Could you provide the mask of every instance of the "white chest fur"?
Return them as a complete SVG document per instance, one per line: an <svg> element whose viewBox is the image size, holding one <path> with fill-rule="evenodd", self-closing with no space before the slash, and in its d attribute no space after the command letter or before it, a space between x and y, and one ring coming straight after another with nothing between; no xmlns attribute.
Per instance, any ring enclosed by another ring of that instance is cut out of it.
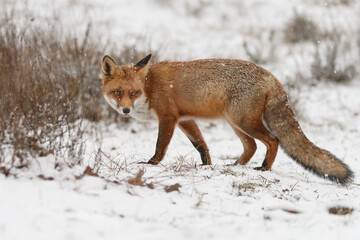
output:
<svg viewBox="0 0 360 240"><path fill-rule="evenodd" d="M139 99L135 100L133 109L131 110L129 115L139 121L144 122L157 119L157 116L154 110L151 109L150 111L149 106L144 95L142 95Z"/></svg>

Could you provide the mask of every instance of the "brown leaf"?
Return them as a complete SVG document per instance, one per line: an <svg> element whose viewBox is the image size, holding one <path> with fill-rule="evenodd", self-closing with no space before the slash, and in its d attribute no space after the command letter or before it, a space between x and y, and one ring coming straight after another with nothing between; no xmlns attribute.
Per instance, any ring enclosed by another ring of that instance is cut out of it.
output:
<svg viewBox="0 0 360 240"><path fill-rule="evenodd" d="M283 211L293 214L299 214L302 213L296 210L286 209L282 209Z"/></svg>
<svg viewBox="0 0 360 240"><path fill-rule="evenodd" d="M180 192L179 187L180 189L181 185L177 183L172 185L166 186L165 185L164 190L168 193L173 191L177 191Z"/></svg>
<svg viewBox="0 0 360 240"><path fill-rule="evenodd" d="M83 173L83 175L87 175L94 176L98 177L98 174L93 172L93 168L92 170L89 166L87 166Z"/></svg>
<svg viewBox="0 0 360 240"><path fill-rule="evenodd" d="M147 187L151 189L154 189L155 187L153 183L152 182L145 185L147 186Z"/></svg>
<svg viewBox="0 0 360 240"><path fill-rule="evenodd" d="M6 169L6 168L2 166L1 168L0 166L0 173L3 173L6 177L8 175L9 171L9 169Z"/></svg>
<svg viewBox="0 0 360 240"><path fill-rule="evenodd" d="M52 177L46 177L42 174L38 175L37 177L44 180L51 181L55 179Z"/></svg>
<svg viewBox="0 0 360 240"><path fill-rule="evenodd" d="M337 206L339 207L332 207L328 209L328 211L330 214L341 215L345 215L350 214L352 213L354 209L352 208Z"/></svg>
<svg viewBox="0 0 360 240"><path fill-rule="evenodd" d="M81 179L86 175L95 176L95 177L99 177L97 173L92 171L94 170L92 169L88 166L87 166L82 175L78 176L74 176L76 177L74 178L78 180Z"/></svg>
<svg viewBox="0 0 360 240"><path fill-rule="evenodd" d="M50 150L48 151L41 151L39 154L40 157L44 157L50 155L50 154L54 154L54 150Z"/></svg>
<svg viewBox="0 0 360 240"><path fill-rule="evenodd" d="M143 186L145 185L142 179L142 177L144 174L144 170L139 170L139 171L133 178L129 178L128 181L129 184L139 186Z"/></svg>

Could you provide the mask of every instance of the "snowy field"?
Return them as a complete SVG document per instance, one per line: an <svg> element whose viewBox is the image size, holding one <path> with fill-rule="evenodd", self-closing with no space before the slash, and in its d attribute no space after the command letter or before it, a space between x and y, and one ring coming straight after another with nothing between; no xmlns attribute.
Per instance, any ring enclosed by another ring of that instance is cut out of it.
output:
<svg viewBox="0 0 360 240"><path fill-rule="evenodd" d="M313 175L298 165L280 149L271 172L260 172L252 169L262 163L266 149L263 144L257 142L258 150L247 166L230 166L242 153L242 144L227 123L220 121L199 121L200 128L209 147L213 166L200 166L201 161L198 153L180 130L176 129L165 158L158 166L150 166L137 163L150 159L154 152L157 134L157 122L141 124L134 121L114 123L101 122L92 128L98 134L85 136L87 149L84 160L80 165L70 168L61 165L50 155L33 160L29 170L20 170L14 175L7 177L0 173L0 240L24 239L208 239L360 239L360 93L360 75L344 85L325 81L300 86L295 75L298 70L308 77L315 45L308 42L293 44L284 41L284 27L295 12L305 14L325 32L338 31L347 39L359 37L360 26L360 1L285 0L211 1L121 0L97 1L93 0L57 1L33 0L26 3L32 14L18 21L27 21L29 17L40 23L55 14L63 23L65 30L74 33L84 30L90 20L96 31L97 37L104 40L111 38L120 49L126 44L123 40L135 38L140 35L150 38L151 49L160 49L158 58L170 60L184 60L216 57L250 59L244 47L244 41L251 48L259 50L262 57L272 59L261 64L279 78L289 91L289 97L293 100L300 124L308 138L318 146L328 150L348 164L355 174L354 181L346 186L341 186ZM352 46L342 61L359 62L359 46ZM19 12L24 5L24 1L17 1L15 7ZM13 2L1 0L1 5L8 6ZM271 42L268 36L275 32Z"/></svg>

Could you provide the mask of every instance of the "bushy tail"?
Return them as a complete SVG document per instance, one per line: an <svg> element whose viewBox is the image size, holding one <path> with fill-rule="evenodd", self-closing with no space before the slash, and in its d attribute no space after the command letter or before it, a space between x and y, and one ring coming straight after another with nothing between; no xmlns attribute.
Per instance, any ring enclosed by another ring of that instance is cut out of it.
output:
<svg viewBox="0 0 360 240"><path fill-rule="evenodd" d="M287 154L306 169L311 171L319 176L344 185L353 179L353 173L348 166L332 154L331 153L316 146L305 136L296 120L293 112L291 108L288 104L287 98L285 94L278 94L280 95L270 98L265 109L264 119L271 131L278 139L281 145Z"/></svg>

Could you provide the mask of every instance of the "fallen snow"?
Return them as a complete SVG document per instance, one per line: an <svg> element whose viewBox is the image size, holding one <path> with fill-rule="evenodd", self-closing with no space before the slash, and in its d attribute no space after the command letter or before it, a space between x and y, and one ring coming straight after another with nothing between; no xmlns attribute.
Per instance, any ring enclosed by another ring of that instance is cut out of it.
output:
<svg viewBox="0 0 360 240"><path fill-rule="evenodd" d="M182 132L176 130L164 160L159 166L142 165L137 162L148 160L154 154L157 132L157 123L101 124L96 127L103 141L89 140L85 161L82 165L60 171L55 170L55 160L50 156L40 158L33 162L28 172L20 172L17 177L0 175L0 239L209 239L231 239L235 238L254 239L358 239L360 235L360 179L358 175L360 171L360 119L359 78L346 85L321 84L311 87L306 87L300 92L297 108L301 113L299 120L304 132L315 144L332 152L347 163L356 174L354 182L344 187L319 178L304 170L290 159L280 149L271 172L258 172L252 168L261 165L266 148L258 142L258 150L248 166L230 166L242 152L241 143L226 123L219 121L200 121L200 128L209 146L214 166L203 166L196 151ZM51 17L54 10L64 21L64 26L69 28L84 29L89 19L93 20L101 37L123 40L124 35L150 34L156 47L162 44L177 49L169 54L163 53L162 58L175 59L218 57L246 58L242 45L244 38L265 30L282 28L295 9L309 14L324 28L329 28L331 16L337 16L336 25L354 30L360 3L353 3L353 7L330 7L320 0L317 5L307 1L204 1L211 3L201 10L198 17L188 14L187 9L196 9L196 1L172 1L168 7L164 1L124 1L58 1L52 3L44 1L27 1L36 19ZM291 72L291 59L302 58L301 50L279 43L277 64L267 66L282 82ZM342 216L329 214L328 207L341 206L355 209L352 214ZM140 170L144 170L143 179L145 186L132 185L127 181L137 175ZM88 176L80 177L87 165L96 169L100 177ZM163 188L177 183L181 185L178 191L166 192ZM47 181L37 178L38 173L55 179ZM96 154L99 146L105 154Z"/></svg>

